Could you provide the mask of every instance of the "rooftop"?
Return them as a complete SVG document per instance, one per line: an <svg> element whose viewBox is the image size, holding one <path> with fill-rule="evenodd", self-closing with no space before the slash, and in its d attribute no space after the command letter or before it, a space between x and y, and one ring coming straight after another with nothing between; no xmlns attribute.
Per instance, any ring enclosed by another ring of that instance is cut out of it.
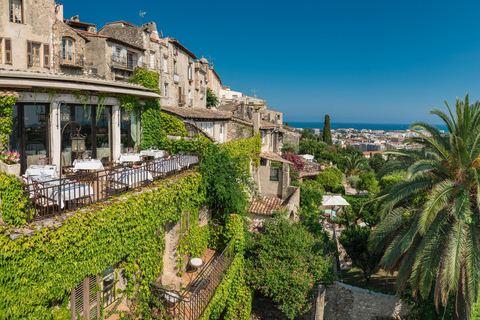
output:
<svg viewBox="0 0 480 320"><path fill-rule="evenodd" d="M219 111L205 108L195 108L187 107L189 108L179 107L174 107L162 106L162 110L168 113L171 113L180 116L185 119L211 119L224 120L228 120L232 118L232 113L230 112Z"/></svg>
<svg viewBox="0 0 480 320"><path fill-rule="evenodd" d="M278 209L282 206L284 205L284 201L282 199L274 197L268 196L261 196L263 197L256 198L252 200L252 203L249 209L249 212L253 214L260 215L271 216L272 212Z"/></svg>

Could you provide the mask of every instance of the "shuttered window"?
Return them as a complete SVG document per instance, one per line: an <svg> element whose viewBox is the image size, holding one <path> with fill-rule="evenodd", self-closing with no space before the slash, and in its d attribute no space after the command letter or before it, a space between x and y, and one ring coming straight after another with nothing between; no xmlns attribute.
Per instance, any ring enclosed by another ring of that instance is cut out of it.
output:
<svg viewBox="0 0 480 320"><path fill-rule="evenodd" d="M27 42L27 63L29 67L33 66L40 67L41 65L41 51L40 53L41 48L41 44L28 41Z"/></svg>
<svg viewBox="0 0 480 320"><path fill-rule="evenodd" d="M71 297L71 319L84 319L89 320L100 319L100 291L98 290L99 286L100 277L97 275L90 275L80 282L76 287L72 288Z"/></svg>
<svg viewBox="0 0 480 320"><path fill-rule="evenodd" d="M5 54L4 63L7 64L12 64L12 50L11 39L7 38L4 39L5 50Z"/></svg>
<svg viewBox="0 0 480 320"><path fill-rule="evenodd" d="M50 55L49 44L44 44L43 47L44 65L45 68L49 68L50 66Z"/></svg>

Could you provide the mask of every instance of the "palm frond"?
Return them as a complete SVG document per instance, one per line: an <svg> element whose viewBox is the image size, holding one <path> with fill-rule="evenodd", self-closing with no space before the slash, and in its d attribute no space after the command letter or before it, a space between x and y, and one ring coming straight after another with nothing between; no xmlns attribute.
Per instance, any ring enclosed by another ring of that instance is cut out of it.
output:
<svg viewBox="0 0 480 320"><path fill-rule="evenodd" d="M419 231L421 235L425 234L438 213L440 211L448 205L452 196L458 190L453 181L447 180L434 186L433 190L430 192L428 201L425 204L421 213L419 223Z"/></svg>

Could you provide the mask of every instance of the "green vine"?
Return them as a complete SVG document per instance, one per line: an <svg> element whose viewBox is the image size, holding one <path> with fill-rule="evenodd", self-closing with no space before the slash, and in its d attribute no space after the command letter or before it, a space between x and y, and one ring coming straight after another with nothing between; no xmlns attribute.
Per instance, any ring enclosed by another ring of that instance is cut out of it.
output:
<svg viewBox="0 0 480 320"><path fill-rule="evenodd" d="M53 229L45 228L35 232L33 236L20 238L14 241L9 240L7 229L0 237L0 312L2 318L13 319L27 318L32 319L60 319L67 313L70 290L87 276L100 273L105 269L121 261L120 265L127 280L126 294L129 298L136 292L149 293L149 284L156 282L161 273L164 242L161 231L167 222L177 223L185 212L193 212L205 202L205 194L201 185L201 176L197 173L192 173L180 178L155 183L151 190L141 193L132 193L107 203L98 204L76 213L64 222L62 226ZM54 301L59 304L59 308L50 308Z"/></svg>
<svg viewBox="0 0 480 320"><path fill-rule="evenodd" d="M0 171L0 200L1 198L0 209L1 215L4 221L9 225L14 226L25 225L27 220L31 218L33 213L28 208L28 198L24 191L20 180L13 175L9 175L4 172Z"/></svg>
<svg viewBox="0 0 480 320"><path fill-rule="evenodd" d="M13 107L18 99L18 95L14 95L10 96L7 95L0 97L0 141L2 145L2 150L5 150L8 146L8 140L9 136L12 132L13 124L12 115L13 117Z"/></svg>

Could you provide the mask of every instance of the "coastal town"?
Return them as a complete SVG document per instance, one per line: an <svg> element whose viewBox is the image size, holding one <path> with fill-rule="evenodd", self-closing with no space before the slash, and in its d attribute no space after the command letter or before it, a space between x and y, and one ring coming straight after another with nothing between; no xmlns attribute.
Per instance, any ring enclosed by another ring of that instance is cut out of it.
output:
<svg viewBox="0 0 480 320"><path fill-rule="evenodd" d="M257 94L259 89L244 90L266 80L253 72L239 89L240 79L225 66L238 66L240 61L211 58L211 52L194 52L188 42L164 31L181 27L166 25L164 20L148 21L141 10L139 24L128 21L128 8L122 9L125 17L105 22L83 10L81 3L69 4L51 0L0 0L0 319L101 320L278 320L354 320L480 319L480 207L478 198L480 166L480 102L470 102L468 93L444 111L436 108L429 113L443 121L447 131L419 120L405 130L378 130L331 127L330 115L334 108L322 108L322 127L298 128L285 121L300 114L300 101L286 107L270 94ZM114 17L106 11L102 19Z"/></svg>

